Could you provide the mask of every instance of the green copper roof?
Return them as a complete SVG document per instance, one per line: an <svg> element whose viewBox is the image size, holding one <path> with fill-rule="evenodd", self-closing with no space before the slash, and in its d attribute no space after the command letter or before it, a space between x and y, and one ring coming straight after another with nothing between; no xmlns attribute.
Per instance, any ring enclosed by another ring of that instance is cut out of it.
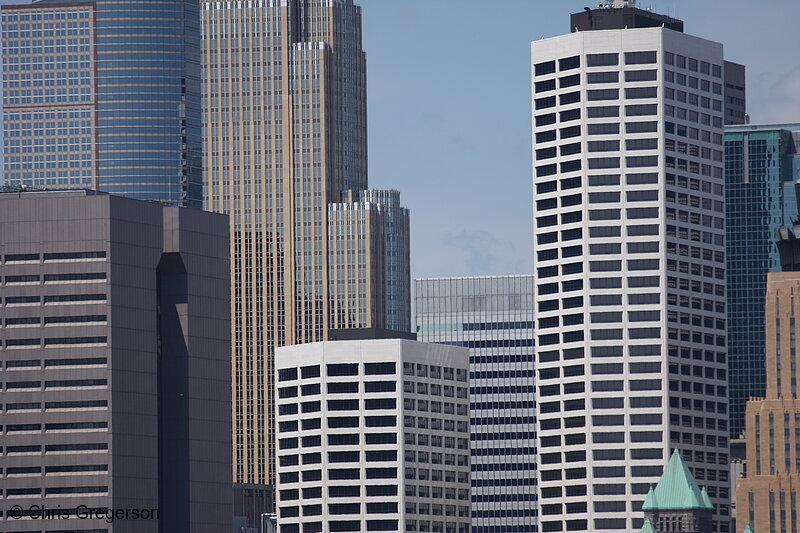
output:
<svg viewBox="0 0 800 533"><path fill-rule="evenodd" d="M641 529L641 533L656 533L656 531L651 523L649 519L646 519Z"/></svg>
<svg viewBox="0 0 800 533"><path fill-rule="evenodd" d="M651 487L644 502L642 510L713 509L713 506L705 490L701 491L691 473L682 458L680 452L676 449L669 461L655 489Z"/></svg>
<svg viewBox="0 0 800 533"><path fill-rule="evenodd" d="M748 523L745 528L744 531L744 533L753 533L753 531L750 524Z"/></svg>

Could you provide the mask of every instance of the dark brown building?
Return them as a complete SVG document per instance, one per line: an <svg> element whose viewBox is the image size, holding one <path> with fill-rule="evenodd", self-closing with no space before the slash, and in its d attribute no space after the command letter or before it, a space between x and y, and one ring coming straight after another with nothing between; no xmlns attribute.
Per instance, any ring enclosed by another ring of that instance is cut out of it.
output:
<svg viewBox="0 0 800 533"><path fill-rule="evenodd" d="M2 406L0 413L0 473L4 474L0 501L6 513L16 504L26 513L33 505L63 510L57 530L101 533L214 532L231 530L231 422L228 221L226 216L92 192L76 191L0 192L0 275L2 279L0 314ZM109 521L104 517L80 520L75 514L81 508L146 510L141 518ZM5 519L2 531L10 532L53 530L54 520Z"/></svg>

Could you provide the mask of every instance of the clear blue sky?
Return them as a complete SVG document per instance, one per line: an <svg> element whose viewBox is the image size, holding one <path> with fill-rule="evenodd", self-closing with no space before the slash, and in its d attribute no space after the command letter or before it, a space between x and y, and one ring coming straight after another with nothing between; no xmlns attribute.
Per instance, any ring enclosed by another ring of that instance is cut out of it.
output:
<svg viewBox="0 0 800 533"><path fill-rule="evenodd" d="M375 188L399 188L404 205L412 210L412 277L482 275L530 272L532 263L532 224L530 154L530 41L562 34L569 31L569 14L597 4L594 0L355 0L362 6L364 41L368 64L370 185ZM640 0L639 6L684 19L687 33L724 43L726 59L747 65L747 104L753 123L800 122L800 58L798 34L799 0L663 0L648 2Z"/></svg>

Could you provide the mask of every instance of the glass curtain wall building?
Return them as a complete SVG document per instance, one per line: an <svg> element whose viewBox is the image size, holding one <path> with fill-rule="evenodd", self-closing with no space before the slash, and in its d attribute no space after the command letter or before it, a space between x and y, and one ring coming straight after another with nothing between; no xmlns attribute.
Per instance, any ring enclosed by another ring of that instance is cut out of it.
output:
<svg viewBox="0 0 800 533"><path fill-rule="evenodd" d="M533 276L510 276L415 279L416 331L420 341L462 346L470 349L470 409L471 425L472 515L473 533L531 533L537 531L537 494L535 410Z"/></svg>
<svg viewBox="0 0 800 533"><path fill-rule="evenodd" d="M202 207L199 3L195 0L133 1L104 0L63 3L41 0L31 4L2 6L2 33L4 154L3 170L6 184L60 188L87 188L179 206Z"/></svg>
<svg viewBox="0 0 800 533"><path fill-rule="evenodd" d="M239 483L274 484L273 356L275 347L328 339L330 330L340 327L358 327L372 323L407 329L411 319L407 280L393 285L392 265L401 265L408 281L407 211L400 209L397 192L367 192L366 63L361 44L361 9L350 0L257 0L249 3L229 0L202 0L204 161L205 208L231 215L234 364L234 480ZM378 280L388 280L382 287L369 287ZM379 303L383 298L392 310Z"/></svg>
<svg viewBox="0 0 800 533"><path fill-rule="evenodd" d="M764 397L766 389L765 316L765 298L767 287L767 273L780 271L780 258L775 242L775 231L782 226L793 227L792 218L797 216L798 208L794 185L800 173L800 124L786 125L754 125L728 126L725 130L725 181L727 234L726 239L728 286L728 352L730 399L730 438L739 438L744 430L746 401L751 397Z"/></svg>
<svg viewBox="0 0 800 533"><path fill-rule="evenodd" d="M730 532L729 454L727 402L725 228L723 157L723 46L667 27L657 19L652 25L599 24L598 9L573 16L595 20L595 29L532 42L533 133L537 402L541 531L629 532L643 526L642 504L650 486L656 483L672 450L678 448L714 503L713 531ZM646 20L650 12L629 7Z"/></svg>

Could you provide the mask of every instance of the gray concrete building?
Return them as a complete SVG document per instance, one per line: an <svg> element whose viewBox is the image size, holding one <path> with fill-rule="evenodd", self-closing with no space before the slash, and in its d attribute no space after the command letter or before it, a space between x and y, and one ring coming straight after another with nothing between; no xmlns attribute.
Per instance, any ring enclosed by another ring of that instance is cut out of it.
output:
<svg viewBox="0 0 800 533"><path fill-rule="evenodd" d="M230 499L231 435L228 221L226 216L86 191L0 192L1 360L0 506L6 513L0 517L0 531L11 532L58 531L105 533L153 533L161 531L229 532L232 512ZM145 510L139 519L80 518L75 513L84 509ZM58 521L27 512L34 505L63 512ZM25 516L17 519L10 511L16 504Z"/></svg>
<svg viewBox="0 0 800 533"><path fill-rule="evenodd" d="M277 491L278 525L282 533L394 531L469 533L470 527L469 405L468 352L463 348L423 343L402 339L373 339L345 341L330 341L278 348L276 352L277 424Z"/></svg>
<svg viewBox="0 0 800 533"><path fill-rule="evenodd" d="M470 350L470 380L472 533L532 533L537 531L537 483L536 452L533 275L510 275L503 276L415 279L416 331L419 340L465 347Z"/></svg>

